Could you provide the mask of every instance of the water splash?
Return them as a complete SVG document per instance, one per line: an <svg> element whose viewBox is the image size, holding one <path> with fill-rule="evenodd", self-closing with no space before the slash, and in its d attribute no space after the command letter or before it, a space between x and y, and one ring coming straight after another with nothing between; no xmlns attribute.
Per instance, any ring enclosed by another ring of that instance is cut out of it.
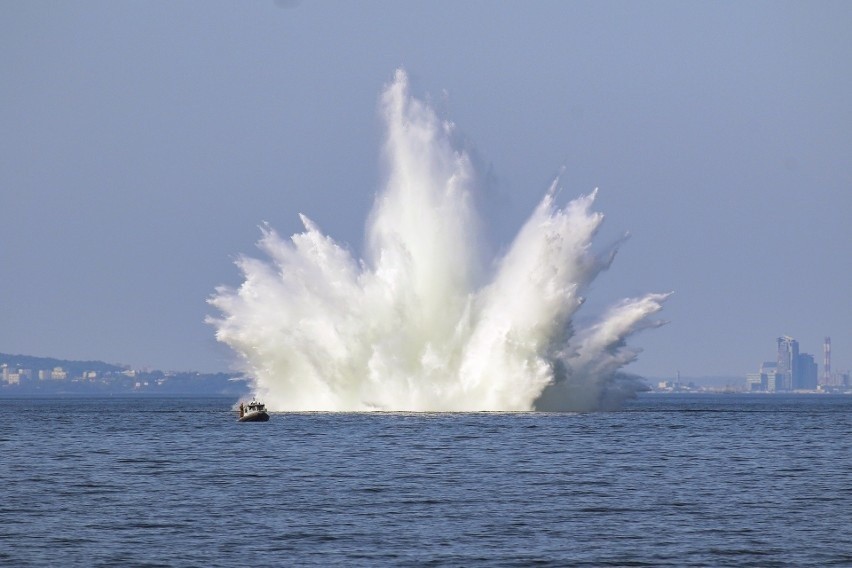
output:
<svg viewBox="0 0 852 568"><path fill-rule="evenodd" d="M407 76L399 70L380 100L388 131L384 151L388 169L387 187L378 195L368 225L366 260L357 260L302 214L305 231L285 240L265 225L258 246L269 258L268 262L242 256L237 263L246 281L236 290L220 286L209 302L223 314L207 321L216 327L216 338L240 354L241 366L256 392L274 410L411 410L415 411L532 410L588 410L616 405L640 388L640 382L618 372L639 354L624 343L636 331L661 324L647 318L661 309L666 293L621 301L589 328L573 329L572 319L583 302L581 293L613 260L615 249L604 255L594 255L589 248L604 216L591 210L596 194L582 196L561 209L555 205L556 181L525 224L489 278L483 279L480 267L479 225L472 196L476 175L469 155L456 143L453 124L440 120L429 105L409 95Z"/></svg>

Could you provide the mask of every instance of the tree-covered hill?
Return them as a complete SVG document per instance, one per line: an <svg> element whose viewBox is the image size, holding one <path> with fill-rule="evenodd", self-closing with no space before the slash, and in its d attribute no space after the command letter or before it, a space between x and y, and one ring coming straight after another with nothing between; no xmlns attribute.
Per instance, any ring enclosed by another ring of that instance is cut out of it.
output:
<svg viewBox="0 0 852 568"><path fill-rule="evenodd" d="M16 355L0 353L0 365L5 364L11 369L29 369L34 371L52 369L56 367L62 367L71 376L78 376L90 370L100 375L110 373L119 373L128 369L130 367L106 363L102 361L77 361L25 355Z"/></svg>

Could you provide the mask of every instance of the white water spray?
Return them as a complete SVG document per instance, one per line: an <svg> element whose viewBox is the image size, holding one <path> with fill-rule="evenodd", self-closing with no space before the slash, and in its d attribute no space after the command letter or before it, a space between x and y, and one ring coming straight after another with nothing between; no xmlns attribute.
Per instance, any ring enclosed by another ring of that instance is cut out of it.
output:
<svg viewBox="0 0 852 568"><path fill-rule="evenodd" d="M555 181L484 285L480 284L478 229L472 194L475 173L469 156L453 142L453 125L440 120L428 105L410 96L406 74L399 70L381 98L387 129L385 152L389 172L387 186L378 196L368 225L367 259L360 262L302 215L305 231L285 241L267 226L258 245L270 261L241 257L237 263L246 281L236 290L220 286L209 302L221 311L221 317L208 319L216 328L216 338L240 354L242 370L271 409L352 411L373 410L458 411L590 410L617 405L641 385L617 370L635 359L639 351L626 346L624 339L641 329L661 324L647 318L661 309L666 293L621 301L591 327L574 330L572 319L582 303L581 293L614 256L614 251L600 258L589 249L604 216L591 210L596 195L582 196L560 209L554 203Z"/></svg>

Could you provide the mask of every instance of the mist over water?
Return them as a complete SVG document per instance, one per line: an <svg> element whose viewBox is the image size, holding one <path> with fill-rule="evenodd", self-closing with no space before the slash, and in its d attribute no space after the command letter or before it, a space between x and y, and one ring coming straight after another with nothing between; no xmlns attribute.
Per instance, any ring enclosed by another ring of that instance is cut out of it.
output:
<svg viewBox="0 0 852 568"><path fill-rule="evenodd" d="M583 303L582 294L595 277L613 261L615 249L598 256L590 248L604 217L593 209L595 193L579 197L561 208L555 202L557 182L552 185L501 258L484 260L474 199L476 170L449 123L440 119L428 104L409 95L407 75L399 70L380 98L387 131L384 149L388 184L378 195L368 222L365 257L359 260L301 214L305 230L285 240L267 225L258 244L268 260L241 257L237 262L245 280L238 289L219 287L209 301L222 315L207 320L216 327L216 338L238 353L242 371L252 380L253 389L272 410L408 410L412 411L539 410L590 410L616 406L642 386L638 380L618 371L639 353L625 342L634 332L662 324L649 317L660 310L667 294L651 294L618 302L589 327L576 327L571 321Z"/></svg>

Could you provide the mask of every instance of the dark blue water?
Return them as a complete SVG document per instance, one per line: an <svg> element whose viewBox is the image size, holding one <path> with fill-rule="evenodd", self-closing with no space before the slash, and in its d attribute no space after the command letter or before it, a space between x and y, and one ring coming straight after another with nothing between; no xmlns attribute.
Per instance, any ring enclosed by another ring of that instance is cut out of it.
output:
<svg viewBox="0 0 852 568"><path fill-rule="evenodd" d="M4 399L0 406L0 564L14 566L438 565L443 566L852 566L852 396L645 395L620 412L581 414L274 414L268 423L238 424L229 399Z"/></svg>

